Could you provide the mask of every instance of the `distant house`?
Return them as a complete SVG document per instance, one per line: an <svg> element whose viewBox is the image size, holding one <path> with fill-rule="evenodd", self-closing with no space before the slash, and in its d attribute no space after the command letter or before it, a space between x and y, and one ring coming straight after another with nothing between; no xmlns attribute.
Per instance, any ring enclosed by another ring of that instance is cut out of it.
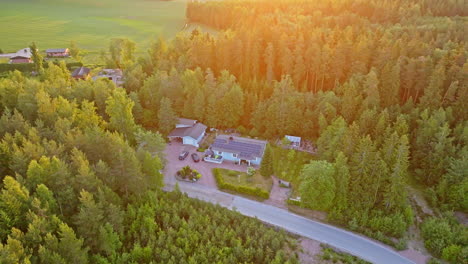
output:
<svg viewBox="0 0 468 264"><path fill-rule="evenodd" d="M47 57L68 57L70 56L68 48L63 48L61 49L47 49L46 51Z"/></svg>
<svg viewBox="0 0 468 264"><path fill-rule="evenodd" d="M211 146L210 148L212 155L215 159L219 156L221 156L223 160L233 161L239 164L243 162L247 163L249 165L260 165L262 160L267 143L266 141L258 140L247 138L224 135L219 135ZM208 157L204 160L210 162L212 157Z"/></svg>
<svg viewBox="0 0 468 264"><path fill-rule="evenodd" d="M122 86L124 82L123 79L123 75L122 70L118 69L103 69L103 70L99 72L96 76L93 77L93 80L106 79L107 79L113 82L118 86Z"/></svg>
<svg viewBox="0 0 468 264"><path fill-rule="evenodd" d="M32 61L30 57L20 56L13 56L15 57L11 57L9 63L11 64L28 63L32 63Z"/></svg>
<svg viewBox="0 0 468 264"><path fill-rule="evenodd" d="M170 140L176 139L180 139L184 145L191 145L199 148L199 144L205 135L206 128L208 127L201 123L197 123L197 121L183 118L180 118L178 123L175 128L168 136Z"/></svg>
<svg viewBox="0 0 468 264"><path fill-rule="evenodd" d="M20 50L13 54L11 54L9 63L13 64L20 63L32 63L32 58L31 60L32 54L30 48L25 48Z"/></svg>
<svg viewBox="0 0 468 264"><path fill-rule="evenodd" d="M80 79L85 80L89 78L91 69L85 67L81 67L76 69L72 72L72 77L75 79Z"/></svg>

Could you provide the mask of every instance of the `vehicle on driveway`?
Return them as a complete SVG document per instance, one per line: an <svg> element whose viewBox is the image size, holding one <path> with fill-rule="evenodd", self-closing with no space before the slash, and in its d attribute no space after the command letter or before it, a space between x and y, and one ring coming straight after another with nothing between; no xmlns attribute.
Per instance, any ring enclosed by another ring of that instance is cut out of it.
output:
<svg viewBox="0 0 468 264"><path fill-rule="evenodd" d="M189 154L189 152L187 151L182 151L179 156L179 160L185 160L185 159Z"/></svg>
<svg viewBox="0 0 468 264"><path fill-rule="evenodd" d="M197 155L199 154L193 153L191 156L193 161L195 162L199 162L200 160L199 156Z"/></svg>

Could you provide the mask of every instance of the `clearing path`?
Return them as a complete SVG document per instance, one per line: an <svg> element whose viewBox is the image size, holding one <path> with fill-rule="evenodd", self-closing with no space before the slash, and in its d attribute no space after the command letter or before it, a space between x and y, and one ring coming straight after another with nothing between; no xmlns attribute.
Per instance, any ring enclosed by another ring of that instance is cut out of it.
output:
<svg viewBox="0 0 468 264"><path fill-rule="evenodd" d="M262 221L281 228L298 235L325 243L343 251L359 257L370 262L382 264L409 264L414 262L400 255L392 249L377 243L369 239L335 227L311 220L289 212L287 210L222 192L212 188L205 186L183 182L179 182L180 189L190 197L221 205L222 206L239 212L244 215L257 218ZM174 185L166 183L164 190L169 191L173 189Z"/></svg>

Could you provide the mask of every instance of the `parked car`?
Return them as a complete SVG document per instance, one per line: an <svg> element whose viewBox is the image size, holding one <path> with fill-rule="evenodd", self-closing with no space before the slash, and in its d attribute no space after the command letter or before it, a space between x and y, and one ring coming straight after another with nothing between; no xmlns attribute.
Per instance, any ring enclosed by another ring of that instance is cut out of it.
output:
<svg viewBox="0 0 468 264"><path fill-rule="evenodd" d="M191 156L193 161L195 162L199 162L200 160L199 156L197 155L199 154L193 153Z"/></svg>
<svg viewBox="0 0 468 264"><path fill-rule="evenodd" d="M189 152L188 151L184 151L182 152L181 152L179 156L179 160L185 160L185 159L189 154Z"/></svg>

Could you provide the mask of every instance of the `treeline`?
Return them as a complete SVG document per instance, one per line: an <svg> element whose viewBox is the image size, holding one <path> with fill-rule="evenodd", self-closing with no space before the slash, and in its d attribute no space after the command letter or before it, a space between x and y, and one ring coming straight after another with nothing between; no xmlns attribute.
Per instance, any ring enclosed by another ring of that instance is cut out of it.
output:
<svg viewBox="0 0 468 264"><path fill-rule="evenodd" d="M0 263L202 263L298 263L293 253L296 243L288 236L266 227L257 220L245 217L221 207L190 199L178 191L166 194L160 190L163 178L160 172L165 161L162 153L166 143L160 134L147 131L135 122L133 117L134 103L123 88L116 88L112 82L75 81L70 79L70 73L66 68L50 64L37 78L27 78L17 71L0 81Z"/></svg>

